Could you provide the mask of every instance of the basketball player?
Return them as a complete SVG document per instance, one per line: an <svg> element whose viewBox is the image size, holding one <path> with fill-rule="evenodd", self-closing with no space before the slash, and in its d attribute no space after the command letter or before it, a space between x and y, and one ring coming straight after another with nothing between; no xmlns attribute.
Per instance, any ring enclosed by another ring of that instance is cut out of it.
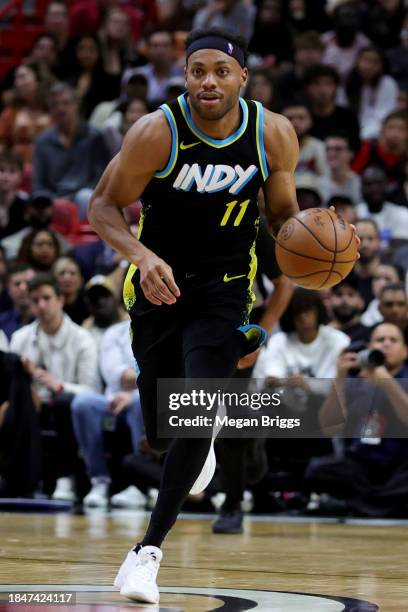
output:
<svg viewBox="0 0 408 612"><path fill-rule="evenodd" d="M162 556L161 545L189 492L203 490L212 478L216 466L211 439L160 439L157 435L157 379L162 378L231 378L241 357L256 350L263 339L261 328L245 325L250 310L252 282L256 271L255 243L259 219L257 197L260 187L265 192L267 224L275 236L283 223L298 211L295 192L294 173L298 157L298 139L289 121L263 109L261 103L240 99L240 91L247 83L246 48L242 39L222 30L209 29L191 32L186 41L185 94L137 121L126 136L120 153L109 165L96 189L89 208L89 220L101 237L131 263L124 287L124 298L132 320L132 347L140 372L138 380L147 437L150 445L158 451L167 451L159 496L144 538L128 554L115 580L115 586L128 598L154 603L159 600L156 578ZM138 240L132 236L121 210L140 197L144 204Z"/></svg>

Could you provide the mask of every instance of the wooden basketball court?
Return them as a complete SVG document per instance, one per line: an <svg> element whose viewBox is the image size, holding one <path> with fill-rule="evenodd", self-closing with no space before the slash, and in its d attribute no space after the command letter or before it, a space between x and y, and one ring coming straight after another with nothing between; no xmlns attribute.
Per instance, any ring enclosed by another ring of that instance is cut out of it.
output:
<svg viewBox="0 0 408 612"><path fill-rule="evenodd" d="M0 515L0 610L50 610L52 605L43 598L43 604L33 606L12 593L73 593L78 610L90 611L160 610L168 612L221 610L230 612L254 609L265 612L372 612L379 610L386 612L403 612L408 610L408 524L382 522L342 524L334 519L324 521L259 518L247 518L243 535L213 535L210 530L212 517L186 516L179 521L164 546L164 558L160 575L161 600L160 607L133 603L122 598L112 587L113 578L126 552L143 533L148 515L142 512L122 512L112 513L96 512L81 516L62 514L53 515L4 513ZM51 608L72 609L55 603Z"/></svg>

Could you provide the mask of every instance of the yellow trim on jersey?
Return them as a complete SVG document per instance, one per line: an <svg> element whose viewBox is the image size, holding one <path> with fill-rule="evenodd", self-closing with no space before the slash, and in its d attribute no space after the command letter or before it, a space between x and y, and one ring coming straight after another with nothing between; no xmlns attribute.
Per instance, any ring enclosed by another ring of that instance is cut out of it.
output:
<svg viewBox="0 0 408 612"><path fill-rule="evenodd" d="M123 300L127 311L130 311L136 301L136 296L134 286L132 280L133 276L137 269L137 266L134 264L130 264L130 265L125 278L123 288ZM145 217L145 210L142 208L137 238L139 240L141 236Z"/></svg>
<svg viewBox="0 0 408 612"><path fill-rule="evenodd" d="M256 236L254 240L250 249L250 268L247 277L249 281L248 288L248 300L246 313L245 324L249 323L249 318L252 308L253 304L256 300L256 296L252 289L257 270L257 265L258 261L256 253L256 243L259 225L260 220L258 216L258 218L255 222L256 232Z"/></svg>

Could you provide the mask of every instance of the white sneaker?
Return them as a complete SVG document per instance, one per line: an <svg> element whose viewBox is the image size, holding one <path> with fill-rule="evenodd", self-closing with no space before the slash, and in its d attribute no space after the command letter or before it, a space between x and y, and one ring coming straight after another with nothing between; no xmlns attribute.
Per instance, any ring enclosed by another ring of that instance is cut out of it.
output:
<svg viewBox="0 0 408 612"><path fill-rule="evenodd" d="M192 487L190 491L190 495L195 495L205 490L211 481L214 475L216 467L216 459L214 447L214 439L212 439L210 449L204 465L198 477Z"/></svg>
<svg viewBox="0 0 408 612"><path fill-rule="evenodd" d="M159 591L156 582L157 575L162 557L162 552L159 548L152 546L144 546L136 554L134 550L130 551L121 566L114 582L114 586L120 590L121 595L133 600L155 604L159 602Z"/></svg>
<svg viewBox="0 0 408 612"><path fill-rule="evenodd" d="M57 479L56 483L56 487L52 496L52 499L75 502L76 498L76 494L75 494L73 478L71 477L62 477Z"/></svg>
<svg viewBox="0 0 408 612"><path fill-rule="evenodd" d="M146 503L146 496L135 486L132 485L116 494L111 497L111 505L115 507L133 508L140 507L144 507Z"/></svg>
<svg viewBox="0 0 408 612"><path fill-rule="evenodd" d="M97 478L91 478L92 487L88 494L84 497L83 502L83 506L105 508L108 506L109 499L108 496L109 486L109 482L105 479L102 480L96 477Z"/></svg>

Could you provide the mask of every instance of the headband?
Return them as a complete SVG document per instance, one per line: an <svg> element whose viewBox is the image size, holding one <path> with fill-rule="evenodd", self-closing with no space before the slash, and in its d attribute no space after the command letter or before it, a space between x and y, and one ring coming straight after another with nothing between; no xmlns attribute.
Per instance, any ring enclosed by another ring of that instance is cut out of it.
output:
<svg viewBox="0 0 408 612"><path fill-rule="evenodd" d="M228 39L218 35L208 35L192 42L187 48L186 53L186 62L190 55L195 52L202 49L217 49L234 58L240 64L241 68L245 67L244 51L235 44L231 43Z"/></svg>

